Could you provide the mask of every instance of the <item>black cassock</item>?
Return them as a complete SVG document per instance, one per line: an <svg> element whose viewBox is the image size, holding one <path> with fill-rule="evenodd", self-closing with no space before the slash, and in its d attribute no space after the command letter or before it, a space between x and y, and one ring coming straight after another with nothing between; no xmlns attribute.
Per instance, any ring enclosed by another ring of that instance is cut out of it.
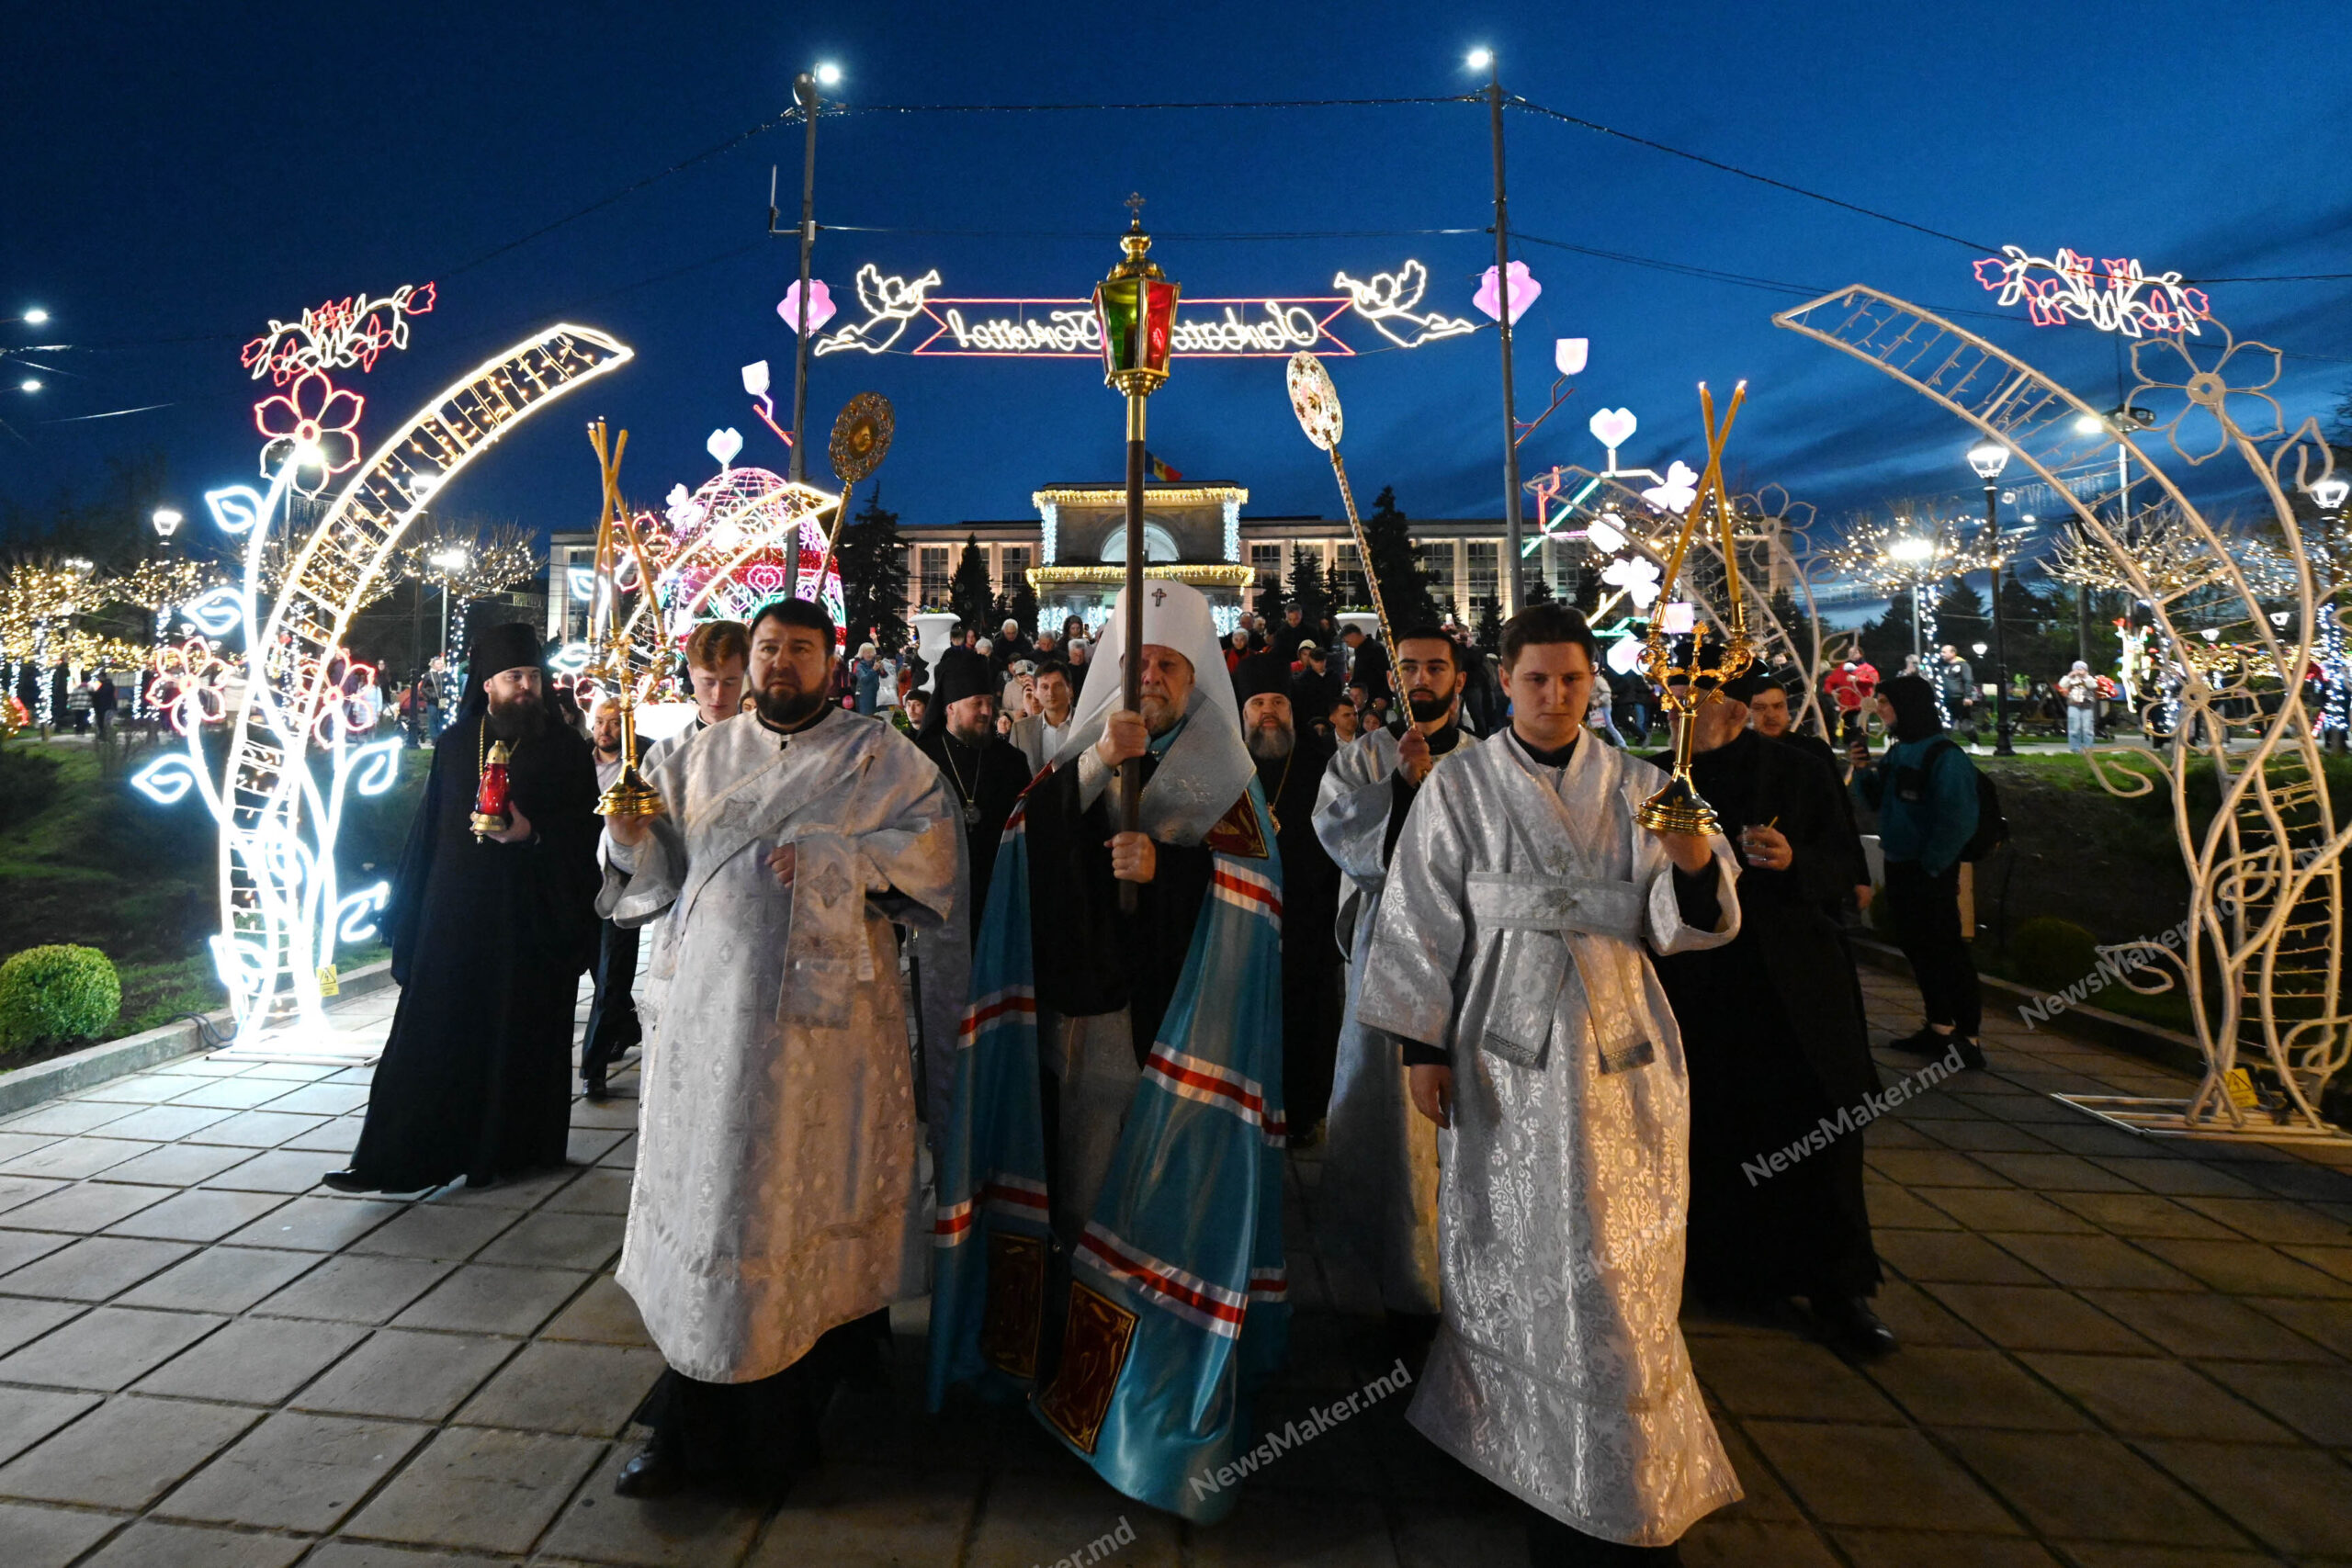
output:
<svg viewBox="0 0 2352 1568"><path fill-rule="evenodd" d="M1340 953L1336 934L1340 871L1314 830L1312 816L1326 770L1335 750L1332 742L1301 725L1292 751L1287 758L1257 760L1260 782L1274 818L1283 880L1282 946L1284 1110L1290 1125L1304 1132L1324 1119L1331 1090L1343 1002Z"/></svg>
<svg viewBox="0 0 2352 1568"><path fill-rule="evenodd" d="M1686 1288L1702 1298L1859 1297L1871 1293L1881 1279L1863 1193L1863 1137L1857 1128L1777 1174L1751 1183L1740 1168L1786 1147L1879 1087L1850 960L1832 914L1861 876L1860 849L1842 808L1837 777L1812 756L1745 731L1733 742L1693 758L1692 778L1733 840L1748 825L1775 826L1792 845L1792 865L1779 872L1741 864L1741 933L1724 947L1656 961L1683 1036L1691 1095L1690 1223Z"/></svg>
<svg viewBox="0 0 2352 1568"><path fill-rule="evenodd" d="M511 798L537 832L526 845L476 840L469 824L479 780L479 709L444 731L394 883L387 923L401 999L371 1088L368 1114L351 1168L369 1184L388 1191L416 1190L467 1177L477 1182L565 1162L575 994L594 951L598 791L590 744L553 718L514 745L510 765Z"/></svg>
<svg viewBox="0 0 2352 1568"><path fill-rule="evenodd" d="M994 863L1005 824L1031 777L1024 754L1017 748L992 734L984 747L976 750L943 728L927 725L914 741L950 782L963 813L970 876L969 936L976 947L986 909Z"/></svg>

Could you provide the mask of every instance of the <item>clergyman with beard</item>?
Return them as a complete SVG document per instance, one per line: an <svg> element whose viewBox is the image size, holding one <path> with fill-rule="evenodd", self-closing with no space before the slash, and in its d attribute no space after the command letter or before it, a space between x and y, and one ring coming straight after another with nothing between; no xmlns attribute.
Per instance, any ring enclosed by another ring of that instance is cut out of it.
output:
<svg viewBox="0 0 2352 1568"><path fill-rule="evenodd" d="M641 1067L639 1146L618 1279L670 1367L639 1412L653 1438L616 1479L621 1494L645 1497L684 1486L776 1496L818 1461L818 1428L842 1375L888 1340L888 1307L925 1289L915 1098L893 924L941 933L944 945L962 949L963 843L960 813L941 772L882 721L828 702L835 629L821 607L791 598L763 605L749 624L751 712L700 731L647 772L665 814L607 819L603 911L622 926L657 921L649 971L689 981L668 987Z"/></svg>
<svg viewBox="0 0 2352 1568"><path fill-rule="evenodd" d="M1012 808L1032 776L1023 752L997 734L997 682L984 658L966 649L952 647L944 650L934 673L933 699L915 743L945 774L955 794L964 829L970 869L970 909L984 909L999 842Z"/></svg>
<svg viewBox="0 0 2352 1568"><path fill-rule="evenodd" d="M596 772L589 743L557 717L533 628L511 623L488 629L475 641L469 688L458 719L439 736L430 774L395 877L386 923L401 998L372 1085L365 1125L348 1168L325 1178L338 1190L415 1191L465 1178L470 1186L565 1163L568 1132L573 1013L578 979L596 953ZM511 815L506 830L478 838L470 823L488 748L502 741L510 750Z"/></svg>
<svg viewBox="0 0 2352 1568"><path fill-rule="evenodd" d="M1275 826L1283 891L1283 960L1284 1104L1295 1147L1316 1144L1330 1097L1341 1007L1341 953L1336 935L1340 870L1316 834L1313 815L1335 743L1299 724L1289 693L1290 671L1279 655L1268 652L1243 659L1233 674L1247 743Z"/></svg>

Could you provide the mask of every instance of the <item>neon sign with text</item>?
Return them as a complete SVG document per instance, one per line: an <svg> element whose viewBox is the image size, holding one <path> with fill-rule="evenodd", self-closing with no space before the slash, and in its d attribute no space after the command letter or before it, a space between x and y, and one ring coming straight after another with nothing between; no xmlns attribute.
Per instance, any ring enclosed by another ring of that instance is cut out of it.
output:
<svg viewBox="0 0 2352 1568"><path fill-rule="evenodd" d="M818 355L852 350L940 356L1096 359L1101 355L1100 326L1087 299L936 297L941 279L935 268L911 279L886 275L869 263L857 273L855 291L866 319L819 337L812 347ZM1300 350L1329 356L1352 356L1363 351L1347 341L1340 329L1353 318L1373 328L1388 346L1406 348L1476 331L1476 322L1419 310L1427 288L1428 272L1419 261L1408 261L1396 273L1375 274L1362 282L1341 272L1333 283L1345 293L1331 296L1187 299L1174 326L1172 353L1182 357L1286 357Z"/></svg>
<svg viewBox="0 0 2352 1568"><path fill-rule="evenodd" d="M2184 287L2177 270L2149 276L2136 258L2094 260L2062 247L2053 260L2029 255L2021 247L2007 244L2000 257L1983 258L1974 263L1975 276L1986 290L1998 292L1997 304L2007 307L2026 301L2033 324L2051 327L2076 320L2101 330L2140 338L2147 328L2161 333L2199 335L2199 321L2210 315L2210 301L2203 290Z"/></svg>

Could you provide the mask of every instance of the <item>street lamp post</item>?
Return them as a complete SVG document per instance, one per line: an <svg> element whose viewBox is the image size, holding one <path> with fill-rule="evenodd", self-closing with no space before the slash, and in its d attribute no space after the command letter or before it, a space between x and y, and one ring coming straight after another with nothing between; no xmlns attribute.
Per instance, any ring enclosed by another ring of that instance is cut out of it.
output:
<svg viewBox="0 0 2352 1568"><path fill-rule="evenodd" d="M2001 574L2003 562L1997 517L1998 479L2010 455L2007 447L2000 442L1988 440L1973 446L1968 453L1969 464L1984 482L1984 527L1988 557L1996 693L1996 757L2014 757L2013 730L2008 706L2008 686L2005 647Z"/></svg>
<svg viewBox="0 0 2352 1568"><path fill-rule="evenodd" d="M804 176L802 209L799 229L797 311L792 438L788 474L793 482L805 482L805 424L808 373L810 353L808 341L812 254L814 238L813 197L820 86L831 86L841 80L838 67L827 62L795 77L794 93L804 120ZM797 597L799 551L796 548L786 550L786 594Z"/></svg>
<svg viewBox="0 0 2352 1568"><path fill-rule="evenodd" d="M1484 94L1489 106L1494 190L1496 268L1504 423L1505 515L1504 569L1499 584L1501 615L1507 619L1520 608L1523 529L1515 407L1512 312L1508 240L1508 218L1504 157L1503 101L1498 56L1492 51L1483 48L1473 51L1466 61L1472 70L1488 70L1489 81Z"/></svg>

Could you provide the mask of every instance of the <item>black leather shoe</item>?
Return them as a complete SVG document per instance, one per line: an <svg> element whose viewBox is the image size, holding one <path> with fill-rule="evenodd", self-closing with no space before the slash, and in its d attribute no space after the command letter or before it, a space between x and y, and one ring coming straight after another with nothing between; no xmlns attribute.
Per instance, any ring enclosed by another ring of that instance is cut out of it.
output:
<svg viewBox="0 0 2352 1568"><path fill-rule="evenodd" d="M1888 1354L1901 1348L1897 1337L1863 1298L1813 1298L1808 1303L1836 1346L1858 1357L1873 1358Z"/></svg>
<svg viewBox="0 0 2352 1568"><path fill-rule="evenodd" d="M354 1194L377 1192L384 1189L352 1168L328 1173L321 1179L323 1185L336 1191Z"/></svg>
<svg viewBox="0 0 2352 1568"><path fill-rule="evenodd" d="M1973 1038L1962 1036L1958 1039L1958 1049L1963 1069L1981 1071L1987 1069L1987 1063L1980 1043Z"/></svg>
<svg viewBox="0 0 2352 1568"><path fill-rule="evenodd" d="M625 1465L616 1479L615 1493L627 1497L649 1498L668 1495L679 1488L680 1477L677 1467L650 1446Z"/></svg>
<svg viewBox="0 0 2352 1568"><path fill-rule="evenodd" d="M605 1103L611 1098L605 1076L600 1073L584 1079L584 1091L586 1100L594 1103Z"/></svg>

